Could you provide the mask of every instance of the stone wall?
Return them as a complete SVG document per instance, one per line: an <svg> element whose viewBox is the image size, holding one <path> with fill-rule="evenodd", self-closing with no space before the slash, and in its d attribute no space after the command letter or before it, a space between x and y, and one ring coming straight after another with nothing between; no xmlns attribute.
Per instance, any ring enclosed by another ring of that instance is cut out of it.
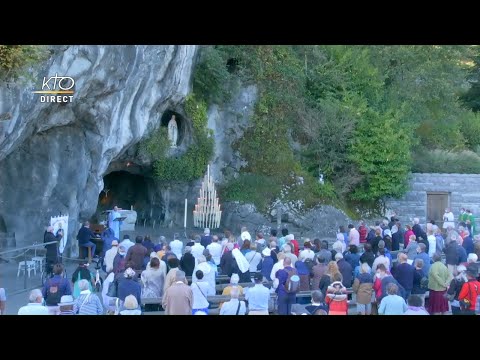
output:
<svg viewBox="0 0 480 360"><path fill-rule="evenodd" d="M410 180L410 190L400 199L388 199L386 202L386 208L396 212L402 224L410 223L414 217L418 217L423 225L427 222L427 192L449 192L450 206L457 220L462 207L470 209L476 217L477 228L480 223L478 217L480 213L480 174L445 174L423 173L412 173Z"/></svg>

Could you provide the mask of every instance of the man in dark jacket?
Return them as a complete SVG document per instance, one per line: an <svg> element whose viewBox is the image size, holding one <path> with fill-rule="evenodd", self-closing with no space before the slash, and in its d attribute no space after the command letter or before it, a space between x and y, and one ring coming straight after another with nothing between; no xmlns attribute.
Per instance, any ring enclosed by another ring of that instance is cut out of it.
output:
<svg viewBox="0 0 480 360"><path fill-rule="evenodd" d="M412 228L413 231L418 241L419 237L421 237L425 240L427 240L427 236L427 235L419 223L419 219L418 218L414 218L414 224ZM427 249L427 254L428 252L428 247ZM428 245L428 241L427 241L427 245Z"/></svg>
<svg viewBox="0 0 480 360"><path fill-rule="evenodd" d="M46 251L46 264L47 274L51 274L53 269L53 265L58 262L58 243L62 237L53 235L54 230L53 226L48 226L46 231L44 235L44 243L53 242L57 242L53 244L45 245Z"/></svg>
<svg viewBox="0 0 480 360"><path fill-rule="evenodd" d="M337 253L335 256L339 270L342 275L342 284L347 288L351 287L353 278L353 271L352 267L349 262L346 261L341 253Z"/></svg>
<svg viewBox="0 0 480 360"><path fill-rule="evenodd" d="M195 259L193 255L191 253L191 246L186 246L185 249L185 253L182 257L180 261L180 269L185 272L185 275L191 277L193 273L193 271L195 267Z"/></svg>
<svg viewBox="0 0 480 360"><path fill-rule="evenodd" d="M135 245L129 248L126 258L126 262L132 262L133 266L133 269L138 271L143 269L144 261L144 260L147 255L147 249L142 245L143 237L141 236L137 236L135 241L136 241Z"/></svg>
<svg viewBox="0 0 480 360"><path fill-rule="evenodd" d="M96 248L96 244L91 241L91 239L95 236L91 229L90 228L90 224L87 220L79 231L77 235L77 239L80 247L91 248L91 255L94 256Z"/></svg>
<svg viewBox="0 0 480 360"><path fill-rule="evenodd" d="M212 238L210 235L210 230L209 228L205 228L204 230L204 234L201 238L200 244L206 248L208 245L212 243Z"/></svg>
<svg viewBox="0 0 480 360"><path fill-rule="evenodd" d="M234 267L236 266L236 262L232 254L232 251L234 247L233 243L227 243L227 250L229 251L225 251L221 258L220 265L221 271L222 269L222 274L225 275L231 276L233 272Z"/></svg>
<svg viewBox="0 0 480 360"><path fill-rule="evenodd" d="M405 253L399 253L398 258L400 264L395 267L395 271L393 273L394 278L400 283L405 290L405 300L409 297L413 288L414 277L415 273L415 268L407 262L408 258Z"/></svg>
<svg viewBox="0 0 480 360"><path fill-rule="evenodd" d="M278 315L290 315L291 311L292 305L296 303L296 293L288 293L285 287L290 271L297 275L297 271L291 265L291 259L287 256L284 260L284 268L277 271L276 276L279 280L279 284L276 290L278 297Z"/></svg>
<svg viewBox="0 0 480 360"><path fill-rule="evenodd" d="M462 262L466 262L467 256L464 248L459 245L457 241L457 236L452 234L451 240L448 244L445 249L446 263L449 270L451 274L454 274L457 266Z"/></svg>
<svg viewBox="0 0 480 360"><path fill-rule="evenodd" d="M470 234L469 230L464 230L464 231L466 235L463 239L462 246L465 250L467 255L474 252L474 245L473 240Z"/></svg>

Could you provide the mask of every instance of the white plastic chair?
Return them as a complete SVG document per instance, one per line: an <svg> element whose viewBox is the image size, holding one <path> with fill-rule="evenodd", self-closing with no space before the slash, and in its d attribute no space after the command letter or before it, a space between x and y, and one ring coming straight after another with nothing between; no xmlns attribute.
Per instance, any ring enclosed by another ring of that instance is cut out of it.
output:
<svg viewBox="0 0 480 360"><path fill-rule="evenodd" d="M36 275L36 262L34 261L20 261L19 264L17 273L17 277L21 276L20 275L20 272L23 271L23 272L28 271L28 275L29 277L31 276L30 274L32 270L34 271L34 275ZM26 266L25 264L26 262Z"/></svg>

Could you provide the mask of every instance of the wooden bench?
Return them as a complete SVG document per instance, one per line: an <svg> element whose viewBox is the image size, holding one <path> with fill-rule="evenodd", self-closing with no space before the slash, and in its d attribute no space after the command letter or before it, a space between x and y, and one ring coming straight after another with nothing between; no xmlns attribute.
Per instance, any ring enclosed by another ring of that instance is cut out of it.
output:
<svg viewBox="0 0 480 360"><path fill-rule="evenodd" d="M229 284L219 284L217 285L216 286L216 292L218 293L222 293L225 288L231 285ZM239 283L238 285L242 287L243 288L252 287L256 284L252 282L249 283ZM271 288L273 282L271 281L267 282L262 284L268 288Z"/></svg>
<svg viewBox="0 0 480 360"><path fill-rule="evenodd" d="M212 305L217 304L228 301L232 298L228 295L224 296L225 295L215 295L213 296L207 296L207 301ZM162 304L162 298L142 298L142 305L151 304ZM301 291L296 294L296 298L310 298L312 291ZM353 292L351 288L347 288L347 295ZM245 295L240 295L239 297L240 301L245 299ZM277 298L277 294L272 292L271 297L273 298Z"/></svg>

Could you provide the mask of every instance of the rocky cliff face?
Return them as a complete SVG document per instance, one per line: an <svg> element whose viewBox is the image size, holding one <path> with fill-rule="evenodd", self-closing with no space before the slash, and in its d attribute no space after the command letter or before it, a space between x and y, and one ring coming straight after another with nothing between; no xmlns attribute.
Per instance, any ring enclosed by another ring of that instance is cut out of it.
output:
<svg viewBox="0 0 480 360"><path fill-rule="evenodd" d="M188 93L197 46L68 46L56 49L54 56L38 68L38 81L30 86L20 85L0 88L0 118L9 120L0 120L0 219L5 222L7 232L16 232L18 246L42 240L42 228L49 223L50 216L65 212L70 215L69 229L71 236L78 228L78 221L90 217L96 210L99 193L103 188L103 178L112 162L122 158L123 154L159 125L164 112L177 106ZM60 76L69 76L75 79L75 93L72 103L41 103L38 95L31 92L40 88L43 76L53 76L56 72Z"/></svg>

